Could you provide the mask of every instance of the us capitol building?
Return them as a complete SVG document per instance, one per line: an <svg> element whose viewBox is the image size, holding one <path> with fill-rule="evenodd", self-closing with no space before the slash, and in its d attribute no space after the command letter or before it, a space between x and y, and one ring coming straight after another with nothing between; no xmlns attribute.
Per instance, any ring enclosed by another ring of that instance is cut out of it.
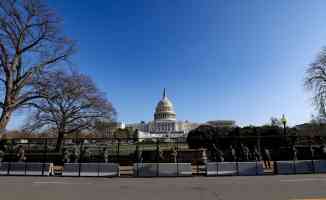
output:
<svg viewBox="0 0 326 200"><path fill-rule="evenodd" d="M173 138L184 137L188 134L190 130L197 128L200 125L197 123L193 123L186 121L176 121L176 115L173 104L166 94L166 90L164 88L162 99L158 103L155 110L154 116L154 120L147 123L143 122L132 124L127 124L126 127L130 127L138 131L138 138L142 139L163 138Z"/></svg>

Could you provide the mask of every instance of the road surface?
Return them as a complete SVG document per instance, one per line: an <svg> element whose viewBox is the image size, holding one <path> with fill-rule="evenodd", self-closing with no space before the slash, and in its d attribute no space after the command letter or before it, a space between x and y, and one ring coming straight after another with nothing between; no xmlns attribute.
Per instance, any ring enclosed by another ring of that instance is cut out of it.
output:
<svg viewBox="0 0 326 200"><path fill-rule="evenodd" d="M100 200L108 199L113 200L202 200L210 199L219 200L235 200L239 199L258 200L321 199L326 199L326 175L295 175L291 176L271 176L249 177L216 177L170 178L73 178L51 177L0 177L0 199L7 200Z"/></svg>

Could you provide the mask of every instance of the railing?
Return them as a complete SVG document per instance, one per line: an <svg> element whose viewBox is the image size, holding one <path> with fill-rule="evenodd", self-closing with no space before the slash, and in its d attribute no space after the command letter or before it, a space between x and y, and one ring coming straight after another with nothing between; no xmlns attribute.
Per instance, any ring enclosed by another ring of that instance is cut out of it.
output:
<svg viewBox="0 0 326 200"><path fill-rule="evenodd" d="M326 172L326 148L324 144L324 137L320 136L312 137L257 136L217 137L213 140L206 140L194 146L203 148L191 148L186 141L186 138L173 138L150 140L143 140L127 138L116 138L112 139L100 138L90 138L86 139L76 138L66 138L63 142L61 151L56 151L56 138L29 138L0 140L0 159L2 163L0 167L0 175L48 175L50 164L66 169L65 175L69 174L69 168L73 176L117 176L121 175L138 176L174 176L197 175L219 176L224 175L252 175L275 174L320 173Z"/></svg>

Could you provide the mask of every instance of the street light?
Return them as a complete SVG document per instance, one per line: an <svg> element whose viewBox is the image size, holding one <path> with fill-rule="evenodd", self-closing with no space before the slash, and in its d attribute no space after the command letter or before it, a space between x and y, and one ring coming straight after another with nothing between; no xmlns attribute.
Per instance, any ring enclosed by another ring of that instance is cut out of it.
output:
<svg viewBox="0 0 326 200"><path fill-rule="evenodd" d="M283 113L281 120L281 121L283 125L284 131L283 129L284 133L284 136L286 136L286 128L287 120L284 114Z"/></svg>

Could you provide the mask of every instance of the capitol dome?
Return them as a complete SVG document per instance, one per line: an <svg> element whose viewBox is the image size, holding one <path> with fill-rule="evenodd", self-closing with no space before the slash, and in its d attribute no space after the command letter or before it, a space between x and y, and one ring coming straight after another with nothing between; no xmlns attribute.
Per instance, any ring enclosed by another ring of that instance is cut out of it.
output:
<svg viewBox="0 0 326 200"><path fill-rule="evenodd" d="M157 105L156 108L154 116L154 120L157 121L162 120L175 121L176 119L176 114L174 111L173 105L172 103L167 96L166 93L165 88L163 92L163 96L162 98Z"/></svg>

